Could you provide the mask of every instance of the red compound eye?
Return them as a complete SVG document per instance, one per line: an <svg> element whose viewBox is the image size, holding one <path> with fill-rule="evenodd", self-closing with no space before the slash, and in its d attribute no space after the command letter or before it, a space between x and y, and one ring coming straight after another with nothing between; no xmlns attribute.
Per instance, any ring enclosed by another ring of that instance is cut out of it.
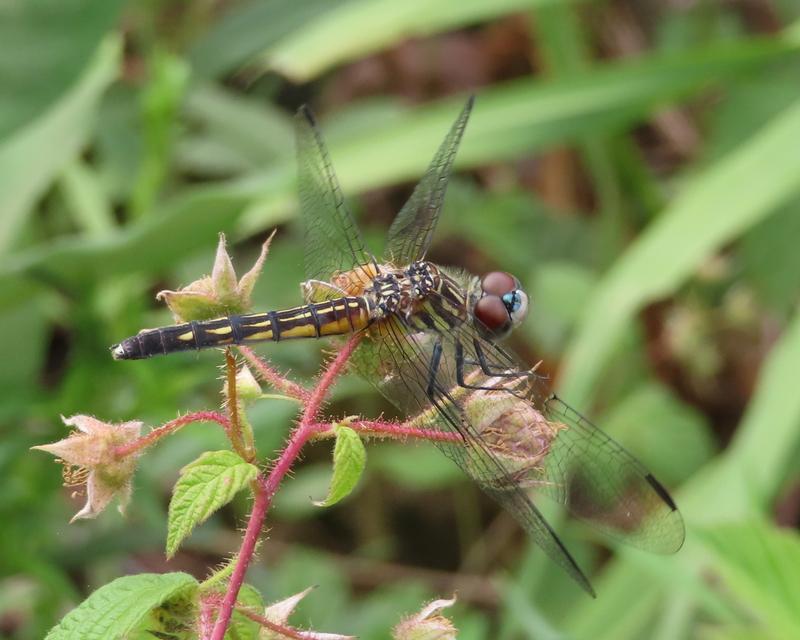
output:
<svg viewBox="0 0 800 640"><path fill-rule="evenodd" d="M513 276L505 272L496 271L486 274L481 281L481 286L484 293L488 295L492 295L501 297L505 294L510 292L518 287L518 283Z"/></svg>
<svg viewBox="0 0 800 640"><path fill-rule="evenodd" d="M498 332L504 330L509 324L510 320L509 313L505 305L501 299L494 295L486 295L479 300L475 305L474 312L475 317L488 329L493 332Z"/></svg>

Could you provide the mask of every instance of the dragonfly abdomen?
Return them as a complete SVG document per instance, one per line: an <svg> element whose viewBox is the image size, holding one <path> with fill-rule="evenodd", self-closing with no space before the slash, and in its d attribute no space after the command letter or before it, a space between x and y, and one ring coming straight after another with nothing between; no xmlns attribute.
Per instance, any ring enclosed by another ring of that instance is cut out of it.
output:
<svg viewBox="0 0 800 640"><path fill-rule="evenodd" d="M115 359L141 359L180 351L204 349L234 344L302 338L313 338L351 333L367 326L370 322L369 305L364 297L341 297L333 300L313 303L279 311L224 317L206 321L196 321L163 328L145 330L112 347L112 354Z"/></svg>

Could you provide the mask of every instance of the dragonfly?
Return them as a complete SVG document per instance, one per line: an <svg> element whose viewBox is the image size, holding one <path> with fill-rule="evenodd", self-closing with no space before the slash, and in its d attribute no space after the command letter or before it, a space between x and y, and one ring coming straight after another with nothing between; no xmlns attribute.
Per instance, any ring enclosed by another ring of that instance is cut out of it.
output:
<svg viewBox="0 0 800 640"><path fill-rule="evenodd" d="M115 359L136 359L182 351L266 341L364 334L349 363L353 370L374 386L407 417L410 424L451 434L434 443L488 494L503 506L542 549L592 596L596 594L582 569L535 504L541 494L558 502L571 514L613 538L651 552L674 553L684 544L684 524L678 508L663 485L629 452L548 389L547 378L503 344L503 339L524 320L531 304L517 277L498 270L480 277L427 260L456 154L474 104L471 97L450 129L426 171L390 227L383 258L369 253L344 197L314 115L304 106L295 115L299 200L305 231L305 280L301 286L306 303L293 308L193 322L142 331L111 348Z"/></svg>

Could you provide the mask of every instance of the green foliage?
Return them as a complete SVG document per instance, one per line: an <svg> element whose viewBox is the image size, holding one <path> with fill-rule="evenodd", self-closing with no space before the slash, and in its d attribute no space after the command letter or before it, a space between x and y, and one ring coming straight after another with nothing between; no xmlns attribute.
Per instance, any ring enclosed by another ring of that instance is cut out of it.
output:
<svg viewBox="0 0 800 640"><path fill-rule="evenodd" d="M119 43L116 38L109 37L97 49L92 58L75 83L54 101L45 112L14 135L0 141L0 205L4 213L0 227L0 251L5 251L16 244L26 216L30 215L37 200L65 166L78 154L86 143L98 101L103 92L114 79L119 58ZM60 140L55 149L52 143L54 138Z"/></svg>
<svg viewBox="0 0 800 640"><path fill-rule="evenodd" d="M384 49L409 37L422 36L475 23L513 12L546 4L555 0L496 0L490 3L483 0L448 0L431 3L424 0L411 0L401 3L390 0L376 0L369 2L343 2L320 13L286 37L280 39L263 54L263 66L274 69L297 81L308 81L334 66ZM354 36L342 41L341 33L350 33Z"/></svg>
<svg viewBox="0 0 800 640"><path fill-rule="evenodd" d="M114 640L131 637L144 638L148 632L146 628L158 623L165 630L174 624L191 620L190 611L185 609L190 601L186 595L196 588L197 583L190 575L182 573L165 574L143 574L121 577L100 588L64 617L61 622L48 633L47 640ZM164 604L175 599L177 611L171 609L166 617Z"/></svg>
<svg viewBox="0 0 800 640"><path fill-rule="evenodd" d="M168 558L174 555L182 542L198 524L203 522L221 507L229 503L237 493L248 485L256 476L257 468L229 450L204 452L198 459L182 468L180 477L175 486L169 509L166 550Z"/></svg>
<svg viewBox="0 0 800 640"><path fill-rule="evenodd" d="M682 194L616 263L596 289L586 309L582 326L566 358L564 393L570 397L584 399L600 368L629 324L633 314L646 304L670 294L688 278L711 253L775 211L782 204L800 191L800 159L791 142L800 132L800 100L765 125L756 135L692 181Z"/></svg>
<svg viewBox="0 0 800 640"><path fill-rule="evenodd" d="M700 535L717 556L717 567L726 584L743 608L755 618L760 629L767 637L788 638L800 635L800 585L797 580L797 571L800 566L800 535L795 531L779 529L766 523L756 521L731 524L722 524L700 531Z"/></svg>
<svg viewBox="0 0 800 640"><path fill-rule="evenodd" d="M314 501L314 504L319 507L328 507L337 503L346 497L352 492L359 480L364 470L366 462L366 451L363 443L357 432L341 423L335 427L336 440L333 453L333 473L327 495L323 500Z"/></svg>
<svg viewBox="0 0 800 640"><path fill-rule="evenodd" d="M166 498L179 465L223 444L224 437L205 425L183 431L144 454L126 522L109 513L87 525L65 525L72 511L53 466L27 448L62 436L58 415L80 413L159 424L186 408L209 409L219 404L215 353L136 363L112 363L106 347L142 328L171 322L151 300L157 290L185 285L207 273L219 231L228 232L237 264L248 264L273 226L281 226L252 303L258 311L296 304L302 272L302 234L296 231L292 112L304 101L318 112L343 189L376 249L403 194L396 185L417 178L467 93L478 95L430 257L475 272L500 268L517 274L532 297L532 316L510 344L554 379L562 395L635 453L674 493L687 523L687 546L674 557L651 557L619 549L600 553L583 527L558 526L582 565L591 568L599 599L590 603L503 518L429 445L372 442L368 470L360 437L347 427L338 428L332 477L326 444L315 445L279 493L240 602L256 609L318 583L319 591L300 604L293 622L376 639L425 600L460 593L452 617L464 638L785 638L798 636L798 538L793 530L776 528L777 513L796 524L800 407L796 371L800 359L799 258L800 23L795 3L658 3L651 13L617 3L538 0L347 0L125 3L118 0L19 0L0 7L0 333L4 338L0 388L0 471L5 483L0 499L0 611L10 638L39 639L70 609L48 637L189 637L196 582L163 566L164 518L168 518L167 551L194 572L230 557L249 503L235 497L257 470L229 451L211 451L183 469L167 513ZM262 461L283 446L295 403L262 400L247 409ZM310 377L320 361L320 345L300 341L263 348L277 368ZM388 409L362 385L341 381L329 414L379 416ZM236 613L229 638L256 638L256 624ZM334 505L358 484L359 495L333 510L315 509L309 495ZM196 525L227 503L226 518L213 518L186 540ZM112 578L143 566L164 573Z"/></svg>

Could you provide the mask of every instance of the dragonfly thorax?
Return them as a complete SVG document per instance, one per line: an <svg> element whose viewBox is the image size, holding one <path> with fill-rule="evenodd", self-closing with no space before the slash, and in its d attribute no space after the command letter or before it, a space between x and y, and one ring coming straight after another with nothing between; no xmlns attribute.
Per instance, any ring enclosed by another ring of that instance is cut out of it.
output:
<svg viewBox="0 0 800 640"><path fill-rule="evenodd" d="M373 279L372 284L366 291L370 309L375 319L381 319L393 314L397 314L408 318L417 312L420 306L431 294L439 289L442 281L442 277L437 267L431 263L424 261L416 261L404 269L395 268L384 271Z"/></svg>

